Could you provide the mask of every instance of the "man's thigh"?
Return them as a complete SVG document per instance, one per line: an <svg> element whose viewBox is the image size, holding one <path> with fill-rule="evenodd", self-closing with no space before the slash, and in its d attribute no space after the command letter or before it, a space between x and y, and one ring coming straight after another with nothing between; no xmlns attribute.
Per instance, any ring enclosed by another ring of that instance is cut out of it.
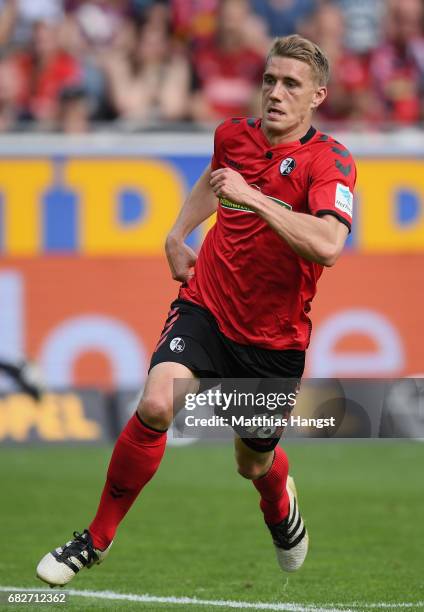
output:
<svg viewBox="0 0 424 612"><path fill-rule="evenodd" d="M254 345L240 345L226 338L223 341L227 349L228 355L226 363L232 365L232 378L255 379L253 390L250 382L239 381L240 391L252 392L257 400L252 410L244 410L242 406L236 406L231 410L239 417L246 417L246 423L251 417L262 417L263 426L258 418L257 424L237 425L232 426L235 432L247 448L257 453L271 453L279 442L285 428L283 424L287 421L296 402L296 398L305 364L305 352L293 349L283 350L273 350L261 348ZM235 382L227 378L222 386L231 390ZM268 400L264 403L259 400L267 397L273 404L273 408L267 409ZM282 400L287 397L286 402L275 404L276 395ZM268 424L268 417L273 417L274 423Z"/></svg>
<svg viewBox="0 0 424 612"><path fill-rule="evenodd" d="M186 301L178 300L173 302L158 342L151 359L150 370L163 362L179 363L189 369L198 377L206 377L222 376L222 365L225 360L225 348L222 344L219 331L211 314L204 309Z"/></svg>
<svg viewBox="0 0 424 612"><path fill-rule="evenodd" d="M141 400L145 402L159 397L166 405L173 406L174 400L178 403L182 398L184 393L196 393L199 385L198 379L192 371L182 364L171 362L162 362L152 368L147 377ZM176 389L175 380L181 381L181 385L177 387L182 390L175 396Z"/></svg>
<svg viewBox="0 0 424 612"><path fill-rule="evenodd" d="M267 378L248 381L239 380L238 390L243 398L243 391L247 390L246 383L252 383L245 396L249 397L249 402L245 405L241 402L231 410L236 417L233 429L237 436L248 449L255 452L264 454L272 452L278 444L282 436L296 402L299 385L299 378Z"/></svg>

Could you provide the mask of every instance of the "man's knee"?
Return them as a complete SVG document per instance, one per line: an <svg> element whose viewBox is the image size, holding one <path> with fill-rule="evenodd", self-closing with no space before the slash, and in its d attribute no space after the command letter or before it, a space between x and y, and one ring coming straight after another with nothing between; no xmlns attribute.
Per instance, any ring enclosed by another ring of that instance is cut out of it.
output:
<svg viewBox="0 0 424 612"><path fill-rule="evenodd" d="M169 428L173 420L173 416L172 403L170 406L164 398L151 395L141 399L137 408L137 412L142 421L153 428L161 430L165 430Z"/></svg>
<svg viewBox="0 0 424 612"><path fill-rule="evenodd" d="M236 460L238 473L246 479L255 480L265 475L271 467L274 455L274 451L262 453L256 452L244 444L242 440L236 440Z"/></svg>
<svg viewBox="0 0 424 612"><path fill-rule="evenodd" d="M237 467L238 469L238 473L243 477L250 480L255 480L265 475L268 471L269 467L268 467L262 463L238 463Z"/></svg>

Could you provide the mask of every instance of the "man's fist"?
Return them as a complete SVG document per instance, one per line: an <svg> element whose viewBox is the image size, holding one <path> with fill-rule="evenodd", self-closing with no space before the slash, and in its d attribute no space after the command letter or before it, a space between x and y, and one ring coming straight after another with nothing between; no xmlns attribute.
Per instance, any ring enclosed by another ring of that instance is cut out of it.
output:
<svg viewBox="0 0 424 612"><path fill-rule="evenodd" d="M242 204L245 203L252 189L246 182L242 175L230 168L221 168L211 172L210 185L215 194L219 197L224 197L236 203Z"/></svg>
<svg viewBox="0 0 424 612"><path fill-rule="evenodd" d="M168 235L165 245L166 254L173 279L177 281L186 282L194 275L194 266L197 259L197 256L195 252L181 240L178 240Z"/></svg>

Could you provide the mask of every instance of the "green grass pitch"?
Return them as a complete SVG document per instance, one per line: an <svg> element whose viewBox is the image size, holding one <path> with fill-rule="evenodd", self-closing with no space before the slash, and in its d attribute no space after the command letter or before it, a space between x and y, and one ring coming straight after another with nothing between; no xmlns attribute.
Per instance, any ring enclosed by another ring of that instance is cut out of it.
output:
<svg viewBox="0 0 424 612"><path fill-rule="evenodd" d="M110 555L103 565L81 573L72 583L72 588L179 597L184 596L212 600L240 600L250 602L287 602L331 608L330 604L357 603L354 611L371 609L368 604L399 603L393 610L408 602L407 611L423 610L424 589L424 444L417 442L356 442L312 441L286 444L298 490L301 510L310 533L311 547L305 566L297 574L283 575L277 566L272 545L258 508L258 495L252 484L236 475L231 446L194 445L182 448L169 447L158 473L140 497L121 526ZM3 448L0 452L1 499L0 534L0 585L27 587L42 586L35 578L35 565L44 553L67 540L73 530L83 530L95 511L111 449L107 448ZM136 603L71 597L65 608L49 605L46 609L85 610L211 610L226 609L208 606ZM42 606L1 604L2 609L41 610Z"/></svg>

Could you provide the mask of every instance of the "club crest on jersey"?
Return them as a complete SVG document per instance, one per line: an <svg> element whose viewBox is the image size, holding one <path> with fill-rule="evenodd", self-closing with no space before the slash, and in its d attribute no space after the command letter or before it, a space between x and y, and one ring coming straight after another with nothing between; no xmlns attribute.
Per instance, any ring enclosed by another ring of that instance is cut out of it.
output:
<svg viewBox="0 0 424 612"><path fill-rule="evenodd" d="M284 159L283 159L280 165L280 171L281 175L289 175L294 170L296 166L296 162L293 158L289 157L288 157Z"/></svg>
<svg viewBox="0 0 424 612"><path fill-rule="evenodd" d="M185 344L184 340L180 337L176 337L171 340L170 345L169 345L171 350L176 353L182 353L185 348Z"/></svg>

